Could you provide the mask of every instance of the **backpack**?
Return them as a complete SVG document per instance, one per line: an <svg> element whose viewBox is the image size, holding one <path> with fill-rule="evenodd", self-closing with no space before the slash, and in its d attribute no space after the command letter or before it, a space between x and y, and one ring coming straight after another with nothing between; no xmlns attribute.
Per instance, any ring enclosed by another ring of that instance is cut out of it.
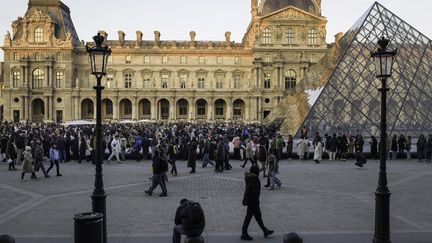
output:
<svg viewBox="0 0 432 243"><path fill-rule="evenodd" d="M182 223L182 228L187 236L189 237L200 236L204 230L205 224L204 212L199 203L197 202L192 201L188 201L187 203L186 201L186 206L182 209L181 213Z"/></svg>

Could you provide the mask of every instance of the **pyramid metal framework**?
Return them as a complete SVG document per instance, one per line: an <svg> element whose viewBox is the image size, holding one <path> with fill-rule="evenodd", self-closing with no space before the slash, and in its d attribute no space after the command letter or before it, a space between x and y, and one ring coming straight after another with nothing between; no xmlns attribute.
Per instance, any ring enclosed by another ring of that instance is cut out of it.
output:
<svg viewBox="0 0 432 243"><path fill-rule="evenodd" d="M379 135L380 113L380 105L381 101L378 89L381 85L380 81L375 78L375 66L370 55L377 47L376 41L383 35L391 39L389 49L398 49L392 77L388 79L389 91L387 105L387 113L388 135L395 135L403 134L415 137L432 132L432 44L431 40L384 7L376 2L344 36L340 43L339 62L333 73L319 97L312 107L299 131L304 126L309 129L309 135L317 132L330 134L334 133L361 134L365 137L375 136Z"/></svg>

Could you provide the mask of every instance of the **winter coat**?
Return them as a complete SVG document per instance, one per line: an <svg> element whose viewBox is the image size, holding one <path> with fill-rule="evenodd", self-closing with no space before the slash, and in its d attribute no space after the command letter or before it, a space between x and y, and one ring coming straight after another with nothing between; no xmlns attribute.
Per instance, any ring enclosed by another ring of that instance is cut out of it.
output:
<svg viewBox="0 0 432 243"><path fill-rule="evenodd" d="M27 150L23 152L24 162L23 160L22 172L25 173L32 173L34 172L33 167L33 158L31 152L28 150Z"/></svg>
<svg viewBox="0 0 432 243"><path fill-rule="evenodd" d="M250 206L259 205L259 201L261 185L260 181L257 175L252 173L247 172L245 175L246 188L244 194L243 201L242 199L242 204L245 206Z"/></svg>
<svg viewBox="0 0 432 243"><path fill-rule="evenodd" d="M308 145L307 146L308 141L303 139L304 140L301 140L297 146L298 146L298 155L304 155L306 153Z"/></svg>
<svg viewBox="0 0 432 243"><path fill-rule="evenodd" d="M246 159L253 159L253 153L252 149L253 145L252 143L254 142L248 142L246 145L245 153Z"/></svg>
<svg viewBox="0 0 432 243"><path fill-rule="evenodd" d="M166 172L168 169L168 163L164 160L162 160L160 156L153 156L152 164L153 172L154 175Z"/></svg>
<svg viewBox="0 0 432 243"><path fill-rule="evenodd" d="M289 138L287 142L287 153L292 153L293 149L293 139L291 138Z"/></svg>
<svg viewBox="0 0 432 243"><path fill-rule="evenodd" d="M265 147L261 145L259 148L258 157L259 161L261 162L265 162L267 158L267 151Z"/></svg>
<svg viewBox="0 0 432 243"><path fill-rule="evenodd" d="M187 147L188 151L188 160L187 167L195 167L196 165L197 152L196 154L197 147L197 143L194 141L193 141L189 143Z"/></svg>
<svg viewBox="0 0 432 243"><path fill-rule="evenodd" d="M216 154L216 161L224 161L225 159L226 154L224 153L226 153L225 148L223 142L220 141L217 145Z"/></svg>
<svg viewBox="0 0 432 243"><path fill-rule="evenodd" d="M315 147L314 154L314 160L318 160L318 161L322 160L323 149L323 145L321 141L319 141Z"/></svg>

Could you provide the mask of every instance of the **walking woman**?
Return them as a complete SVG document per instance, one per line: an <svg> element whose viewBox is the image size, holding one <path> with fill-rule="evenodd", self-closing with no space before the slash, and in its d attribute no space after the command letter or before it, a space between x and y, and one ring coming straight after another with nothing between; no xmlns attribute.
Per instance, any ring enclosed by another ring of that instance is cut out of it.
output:
<svg viewBox="0 0 432 243"><path fill-rule="evenodd" d="M31 152L31 147L26 145L25 150L23 153L23 158L24 158L23 162L21 178L21 181L24 181L24 177L26 173L31 173L31 179L37 179L33 167L33 158Z"/></svg>
<svg viewBox="0 0 432 243"><path fill-rule="evenodd" d="M17 157L17 149L13 137L10 137L8 141L6 147L6 158L9 165L9 170L16 170L15 165L15 164Z"/></svg>
<svg viewBox="0 0 432 243"><path fill-rule="evenodd" d="M315 143L314 158L314 160L318 165L322 159L323 149L323 145L322 140L319 136Z"/></svg>
<svg viewBox="0 0 432 243"><path fill-rule="evenodd" d="M57 144L53 143L53 144L50 150L49 150L50 166L47 171L47 176L49 172L54 166L55 164L56 168L57 176L63 176L60 174L59 161L59 152L57 146Z"/></svg>

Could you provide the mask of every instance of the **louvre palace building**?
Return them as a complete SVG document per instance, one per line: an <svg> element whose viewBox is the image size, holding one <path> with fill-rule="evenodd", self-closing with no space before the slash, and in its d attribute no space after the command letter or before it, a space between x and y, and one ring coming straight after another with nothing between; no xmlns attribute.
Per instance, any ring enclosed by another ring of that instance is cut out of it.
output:
<svg viewBox="0 0 432 243"><path fill-rule="evenodd" d="M121 30L116 33L110 33L100 30L112 52L109 60L107 74L101 82L105 88L102 95L102 117L104 121L141 120L228 121L260 122L277 106L286 95L301 92L297 84L324 55L328 49L326 41L326 18L321 15L321 0L261 0L251 0L251 20L241 43L231 41L231 33L227 31L220 41L202 41L196 39L196 33L191 30L189 40L166 41L158 30L154 31L154 39L143 40L143 32L137 30L130 39ZM3 121L59 122L95 119L96 103L94 87L96 80L91 71L85 44L94 45L90 39L87 44L80 40L73 23L69 8L59 0L29 0L26 13L12 22L11 30L6 33L3 44L4 62L0 65L3 82L0 99L3 107Z"/></svg>

